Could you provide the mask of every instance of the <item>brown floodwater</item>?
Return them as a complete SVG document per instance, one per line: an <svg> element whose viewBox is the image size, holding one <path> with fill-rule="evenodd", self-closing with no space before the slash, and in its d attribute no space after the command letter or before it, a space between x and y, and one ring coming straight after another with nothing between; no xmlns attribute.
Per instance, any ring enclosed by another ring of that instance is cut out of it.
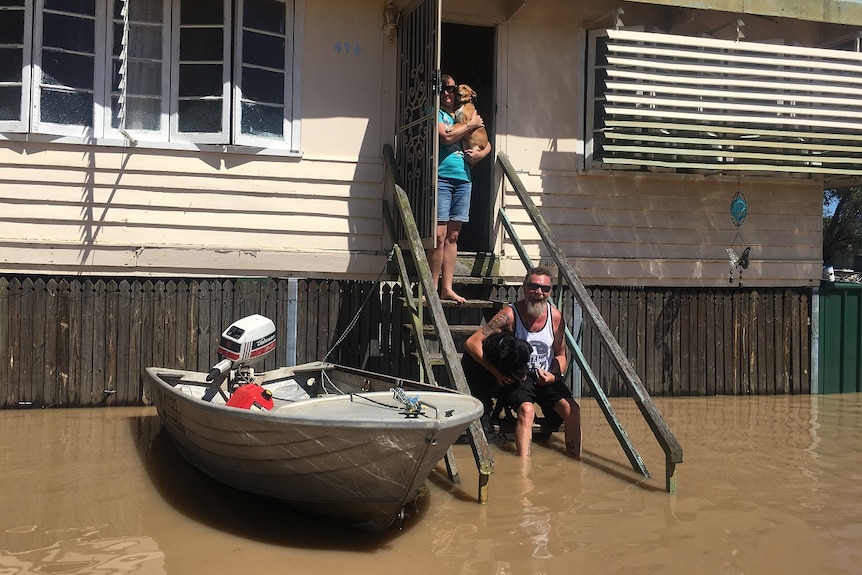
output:
<svg viewBox="0 0 862 575"><path fill-rule="evenodd" d="M614 399L613 405L654 477L646 479L633 472L595 402L583 399L584 457L581 463L565 457L561 437L536 446L526 466L505 442L492 446L495 462L487 505L476 504L477 476L469 445L454 446L463 481L460 487L449 486L441 463L403 524L381 534L358 531L296 511L283 504L230 489L205 477L178 456L152 408L0 411L0 574L169 574L306 573L503 575L583 573L670 574L862 574L862 394L851 395L657 399L656 403L685 450L685 461L678 468L678 493L664 492L664 457L631 399Z"/></svg>

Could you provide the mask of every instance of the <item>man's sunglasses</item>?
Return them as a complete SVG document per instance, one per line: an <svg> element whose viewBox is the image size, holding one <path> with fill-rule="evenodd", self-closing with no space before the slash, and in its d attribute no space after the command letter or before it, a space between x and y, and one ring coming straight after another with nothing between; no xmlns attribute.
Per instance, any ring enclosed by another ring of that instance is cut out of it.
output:
<svg viewBox="0 0 862 575"><path fill-rule="evenodd" d="M442 86L442 91L445 93L450 93L454 94L457 90L457 86L451 85L445 85L447 86Z"/></svg>
<svg viewBox="0 0 862 575"><path fill-rule="evenodd" d="M527 282L526 286L530 291L540 289L544 293L548 293L552 290L550 285L544 285L532 282Z"/></svg>

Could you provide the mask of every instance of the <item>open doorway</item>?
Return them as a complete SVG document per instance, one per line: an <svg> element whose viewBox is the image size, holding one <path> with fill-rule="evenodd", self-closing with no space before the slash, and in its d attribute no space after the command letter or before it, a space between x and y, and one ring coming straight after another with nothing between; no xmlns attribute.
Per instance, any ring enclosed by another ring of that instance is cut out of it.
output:
<svg viewBox="0 0 862 575"><path fill-rule="evenodd" d="M495 29L491 27L448 23L443 22L441 28L441 72L452 76L456 82L470 85L477 93L476 106L484 121L492 143L495 132L494 127L496 108L494 84L495 78ZM473 184L469 222L462 229L458 244L460 252L491 252L491 236L493 197L493 160L497 149L493 149L490 155L474 167L472 172Z"/></svg>

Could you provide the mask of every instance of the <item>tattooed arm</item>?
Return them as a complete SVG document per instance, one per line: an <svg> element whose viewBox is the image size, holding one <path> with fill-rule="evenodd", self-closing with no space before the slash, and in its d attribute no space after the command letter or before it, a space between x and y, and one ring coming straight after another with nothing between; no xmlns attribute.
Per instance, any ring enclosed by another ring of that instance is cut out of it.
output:
<svg viewBox="0 0 862 575"><path fill-rule="evenodd" d="M506 305L489 321L470 336L465 343L465 351L469 353L474 359L494 375L498 382L502 384L507 384L507 378L485 360L483 356L483 342L490 336L495 333L506 332L512 332L514 325L514 315L510 306Z"/></svg>

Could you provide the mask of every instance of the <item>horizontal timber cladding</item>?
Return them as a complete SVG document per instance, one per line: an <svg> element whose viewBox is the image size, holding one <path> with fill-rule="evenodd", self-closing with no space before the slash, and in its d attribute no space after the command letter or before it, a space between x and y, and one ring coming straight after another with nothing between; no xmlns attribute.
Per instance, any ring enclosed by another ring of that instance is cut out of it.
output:
<svg viewBox="0 0 862 575"><path fill-rule="evenodd" d="M295 343L296 364L322 359L402 377L417 377L412 335L404 327L410 320L403 308L400 285L387 283L298 280L292 293L287 279L124 279L0 276L0 408L135 405L143 404L142 369L149 365L208 371L217 360L216 349L221 332L237 319L256 312L276 322L278 348L257 367L258 371L288 364L288 353ZM591 287L592 298L652 396L776 394L810 393L810 293L803 289L683 289ZM628 394L593 327L572 320L576 311L572 294L565 290L559 303L596 377L608 395L623 396ZM491 300L516 301L518 288L506 286L493 290ZM297 336L294 343L287 339L294 325ZM589 395L589 384L583 379L583 393Z"/></svg>

